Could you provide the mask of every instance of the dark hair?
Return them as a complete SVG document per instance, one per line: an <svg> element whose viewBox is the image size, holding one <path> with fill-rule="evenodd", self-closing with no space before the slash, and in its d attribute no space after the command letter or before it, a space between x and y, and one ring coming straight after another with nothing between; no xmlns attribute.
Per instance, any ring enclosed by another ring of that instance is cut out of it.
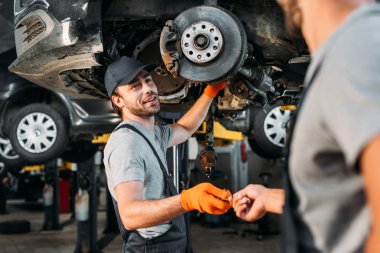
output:
<svg viewBox="0 0 380 253"><path fill-rule="evenodd" d="M122 119L122 111L120 107L119 107L113 102L112 97L113 96L119 96L119 95L116 90L117 89L115 89L112 94L111 97L111 102L114 112L118 114L120 118L121 117Z"/></svg>

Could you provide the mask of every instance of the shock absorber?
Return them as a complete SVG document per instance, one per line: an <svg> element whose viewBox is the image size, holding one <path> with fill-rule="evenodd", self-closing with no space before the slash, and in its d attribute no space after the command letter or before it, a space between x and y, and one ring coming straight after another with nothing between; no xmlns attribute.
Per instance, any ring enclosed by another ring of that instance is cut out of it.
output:
<svg viewBox="0 0 380 253"><path fill-rule="evenodd" d="M206 121L205 147L202 150L200 154L200 164L201 168L206 175L206 176L210 178L211 177L216 165L216 162L217 156L213 147L214 139L214 115L215 105L214 102L211 106L209 113L209 116Z"/></svg>

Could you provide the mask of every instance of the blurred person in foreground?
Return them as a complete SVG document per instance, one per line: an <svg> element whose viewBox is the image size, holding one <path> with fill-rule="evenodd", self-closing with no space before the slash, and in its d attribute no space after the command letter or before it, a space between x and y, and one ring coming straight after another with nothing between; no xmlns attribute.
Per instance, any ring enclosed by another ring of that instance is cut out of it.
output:
<svg viewBox="0 0 380 253"><path fill-rule="evenodd" d="M294 127L289 133L288 160L285 189L271 189L258 185L250 185L233 195L233 206L237 216L248 221L259 220L266 212L283 213L282 246L283 251L291 253L304 252L359 252L380 253L380 162L380 4L370 0L278 0L285 13L287 27L290 34L303 35L312 54L312 60L305 79L305 91L303 100L297 112Z"/></svg>

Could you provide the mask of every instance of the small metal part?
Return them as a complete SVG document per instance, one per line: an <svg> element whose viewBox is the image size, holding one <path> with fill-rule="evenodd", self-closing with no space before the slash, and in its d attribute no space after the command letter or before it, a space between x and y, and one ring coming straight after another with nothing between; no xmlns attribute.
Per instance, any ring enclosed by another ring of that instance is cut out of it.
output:
<svg viewBox="0 0 380 253"><path fill-rule="evenodd" d="M215 105L213 102L212 104L209 111L209 116L206 121L206 127L205 146L201 152L200 157L200 165L202 170L203 170L207 177L212 178L212 175L216 165L217 156L213 147L214 137L214 119Z"/></svg>
<svg viewBox="0 0 380 253"><path fill-rule="evenodd" d="M216 165L216 161L217 157L215 151L212 147L208 146L203 149L200 155L200 164L202 169L206 176L210 178L214 170Z"/></svg>

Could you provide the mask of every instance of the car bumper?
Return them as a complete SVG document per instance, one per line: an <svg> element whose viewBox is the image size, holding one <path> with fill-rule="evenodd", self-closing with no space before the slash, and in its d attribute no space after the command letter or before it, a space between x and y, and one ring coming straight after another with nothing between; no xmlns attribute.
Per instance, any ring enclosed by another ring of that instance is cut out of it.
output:
<svg viewBox="0 0 380 253"><path fill-rule="evenodd" d="M95 54L103 52L103 46L101 40L100 25L101 23L100 6L98 11L94 11L95 5L100 5L102 1L81 1L80 5L74 0L59 1L57 0L50 0L50 5L45 1L33 1L42 4L31 4L24 8L16 8L20 0L15 0L15 38L18 58L9 66L9 70L27 79L48 89L63 93L67 95L79 97L92 97L81 92L74 86L68 86L63 77L59 75L64 71L72 69L83 69L102 66L95 60ZM90 5L89 2L95 2ZM61 5L62 9L56 9L60 7ZM91 8L91 12L87 10Z"/></svg>

